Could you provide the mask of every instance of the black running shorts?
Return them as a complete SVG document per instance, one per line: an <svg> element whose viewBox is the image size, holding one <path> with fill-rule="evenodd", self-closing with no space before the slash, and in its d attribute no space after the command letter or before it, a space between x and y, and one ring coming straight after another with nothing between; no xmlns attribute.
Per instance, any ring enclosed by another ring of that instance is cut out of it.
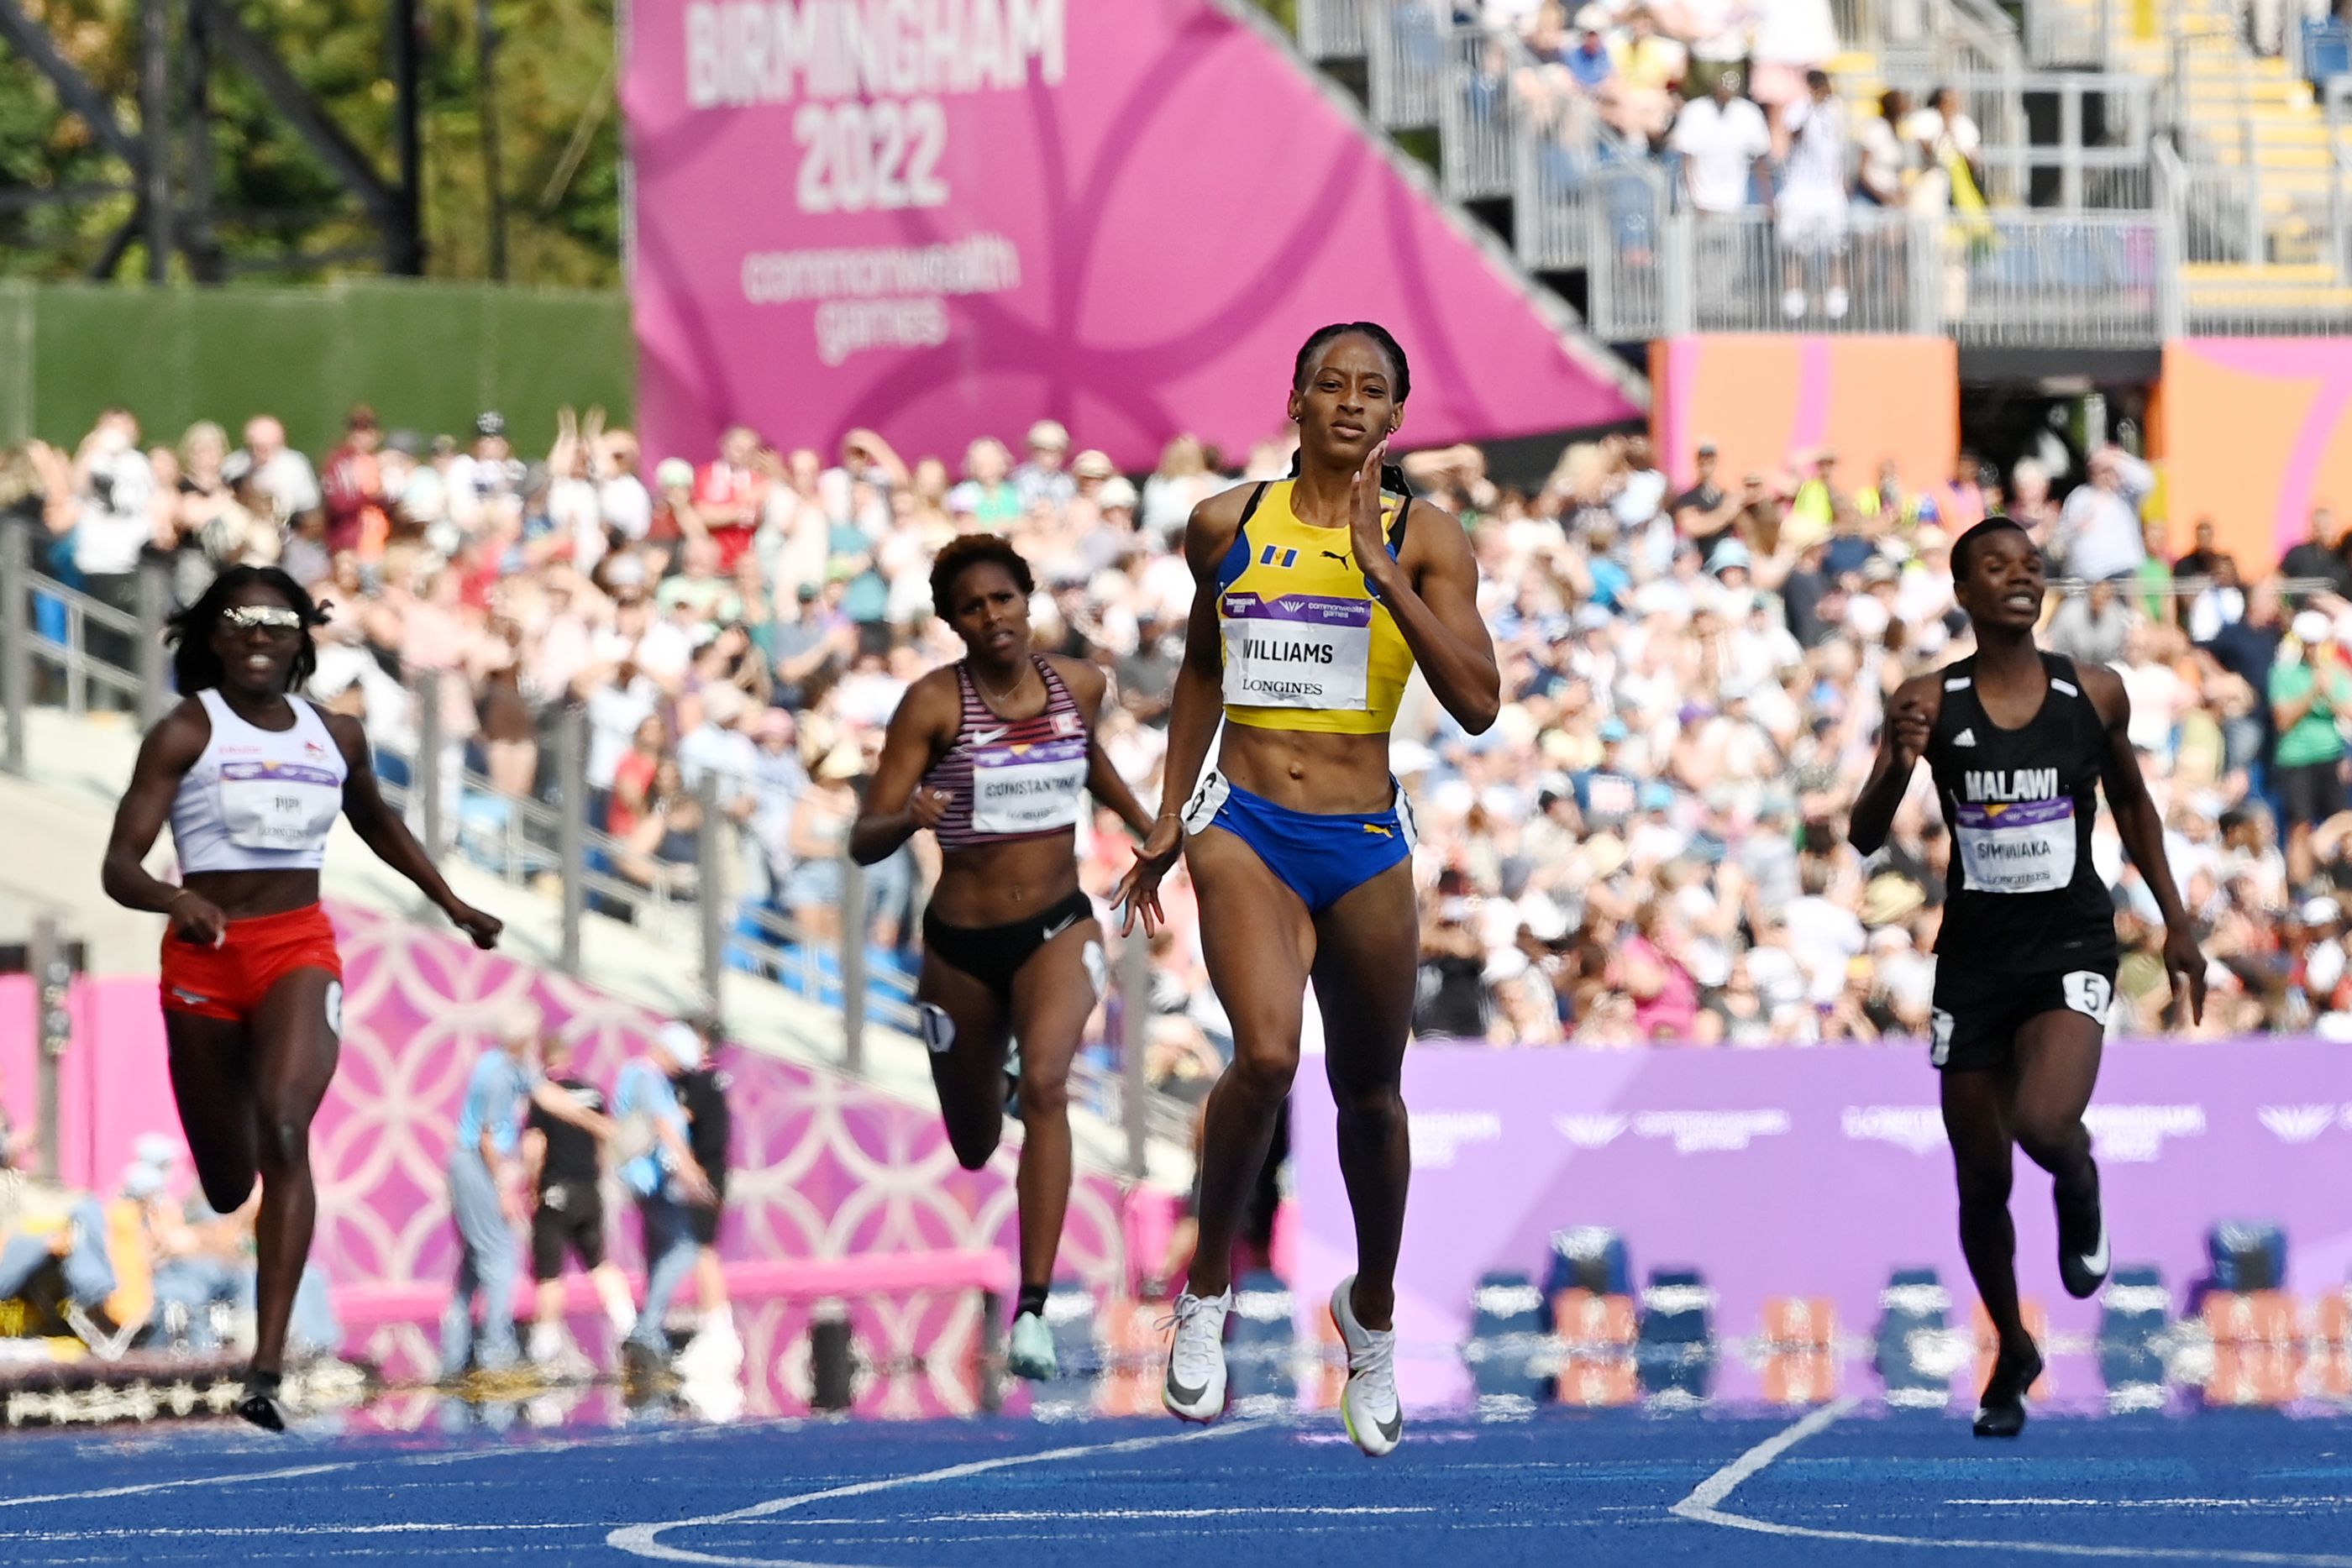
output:
<svg viewBox="0 0 2352 1568"><path fill-rule="evenodd" d="M592 1270L602 1265L605 1257L604 1215L600 1193L593 1184L556 1182L542 1194L532 1218L531 1254L534 1281L546 1281L561 1277L567 1250L576 1258L583 1269Z"/></svg>
<svg viewBox="0 0 2352 1568"><path fill-rule="evenodd" d="M2113 1001L2116 960L2105 956L2084 968L2021 973L1971 973L1959 969L1948 956L1939 960L1931 1016L1931 1064L1943 1071L2000 1071L2011 1066L2017 1034L2029 1020L2049 1012L2071 1010L2105 1024Z"/></svg>

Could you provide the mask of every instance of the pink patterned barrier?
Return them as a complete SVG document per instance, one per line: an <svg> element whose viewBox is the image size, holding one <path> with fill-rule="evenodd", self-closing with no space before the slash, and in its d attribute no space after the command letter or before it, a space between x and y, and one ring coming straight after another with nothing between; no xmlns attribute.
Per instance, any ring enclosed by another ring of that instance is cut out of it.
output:
<svg viewBox="0 0 2352 1568"><path fill-rule="evenodd" d="M313 1158L322 1202L313 1259L340 1287L447 1281L457 1260L444 1175L467 1073L509 1006L529 999L575 1048L576 1071L608 1086L661 1020L591 986L474 949L456 936L348 907L332 907L347 972L342 1063L314 1129ZM1015 1148L1008 1144L981 1173L959 1168L935 1114L839 1078L738 1049L726 1062L735 1080L735 1173L720 1252L730 1261L995 1249L1016 1255ZM152 980L86 981L77 997L78 1050L66 1062L68 1177L111 1186L137 1132L173 1126ZM882 1370L858 1391L861 1412L908 1415L971 1410L978 1396L970 1367L980 1308L971 1291L853 1298L850 1318L866 1359ZM742 1302L737 1312L751 1369L749 1414L790 1413L805 1406L807 1301ZM1072 1193L1061 1255L1064 1273L1099 1288L1124 1280L1125 1197L1111 1180L1082 1176ZM0 985L0 1071L10 1112L25 1125L35 1109L30 997L22 979ZM430 1375L436 1360L430 1327L388 1323L346 1347L399 1375ZM616 1257L627 1268L640 1264L634 1215L621 1215L611 1227Z"/></svg>

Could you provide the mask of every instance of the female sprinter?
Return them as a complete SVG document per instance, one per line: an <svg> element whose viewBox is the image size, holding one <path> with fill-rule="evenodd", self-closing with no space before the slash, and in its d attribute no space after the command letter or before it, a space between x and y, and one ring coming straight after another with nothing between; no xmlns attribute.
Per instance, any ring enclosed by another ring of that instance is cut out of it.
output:
<svg viewBox="0 0 2352 1568"><path fill-rule="evenodd" d="M1073 1171L1066 1080L1106 975L1101 930L1077 876L1074 833L1089 791L1142 836L1152 823L1102 752L1093 731L1108 682L1093 664L1033 652L1027 607L1034 586L1028 562L1002 537L971 534L947 544L931 570L933 603L967 646L966 658L917 679L895 712L849 851L861 865L886 859L919 828L932 831L944 854L940 876L925 912L918 1005L946 1129L960 1163L976 1171L994 1154L1003 1124L1009 1039L1019 1041L1017 1111L1025 1131L1018 1174L1022 1278L1007 1364L1017 1376L1050 1380L1058 1367L1044 1316Z"/></svg>
<svg viewBox="0 0 2352 1568"><path fill-rule="evenodd" d="M1341 1411L1351 1438L1369 1455L1390 1453L1403 1427L1394 1378L1393 1284L1411 1164L1400 1082L1420 959L1409 810L1388 768L1388 739L1408 676L1417 664L1442 706L1470 732L1484 732L1499 711L1499 674L1476 603L1476 565L1460 523L1409 494L1402 472L1383 463L1411 389L1406 355L1384 329L1361 321L1322 328L1298 351L1287 408L1301 439L1297 477L1224 492L1193 509L1184 546L1198 585L1171 711L1163 800L1191 800L1161 814L1118 894L1122 903L1149 902L1181 848L1192 868L1210 978L1234 1025L1234 1058L1208 1101L1198 1192L1199 1241L1181 1298L1162 1399L1180 1418L1207 1422L1223 1411L1227 1383L1222 1347L1234 1239L1298 1062L1304 992L1311 981L1322 1013L1342 1166L1357 1231L1360 1270L1336 1289L1330 1308L1351 1368ZM1202 779L1221 696L1226 722L1215 768Z"/></svg>
<svg viewBox="0 0 2352 1568"><path fill-rule="evenodd" d="M403 822L381 800L360 723L291 695L315 667L312 629L325 618L308 594L281 570L232 567L171 622L177 685L184 698L146 736L114 822L102 869L105 892L126 907L168 915L160 976L171 1075L181 1120L207 1202L224 1215L239 1209L260 1176L257 1345L239 1415L268 1430L285 1428L278 1395L289 1319L310 1241L317 1204L307 1149L310 1125L337 1066L341 1003L341 966L331 927L319 903L323 849L339 812L382 859L415 883L483 949L494 945L501 923L454 896ZM184 881L178 886L150 876L142 864L168 816Z"/></svg>
<svg viewBox="0 0 2352 1568"><path fill-rule="evenodd" d="M2095 1087L2118 958L2112 897L2093 862L2092 840L2101 779L2122 841L2165 917L2164 959L2175 991L2201 1018L2205 964L2165 857L2162 827L2128 737L2127 691L2116 673L2041 651L2032 640L2045 595L2043 558L2021 525L1997 515L1969 529L1950 550L1958 601L1974 628L1975 654L1906 682L1891 697L1874 771L1852 810L1849 839L1866 856L1883 845L1921 758L1927 759L1953 841L1931 1020L1931 1064L1941 1071L1941 1109L1956 1162L1963 1254L2000 1343L1973 1427L1979 1437L2016 1437L2025 1421L2024 1399L2043 1364L2020 1318L2010 1202L2014 1146L2053 1176L2062 1282L2074 1298L2092 1296L2109 1273L2110 1249L2084 1113Z"/></svg>

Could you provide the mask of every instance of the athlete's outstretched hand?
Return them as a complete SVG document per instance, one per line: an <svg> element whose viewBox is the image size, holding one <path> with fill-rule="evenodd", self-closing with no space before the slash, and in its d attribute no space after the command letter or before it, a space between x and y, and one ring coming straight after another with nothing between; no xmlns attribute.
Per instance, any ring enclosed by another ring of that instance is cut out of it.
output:
<svg viewBox="0 0 2352 1568"><path fill-rule="evenodd" d="M1885 720L1892 738L1893 758L1895 768L1906 778L1923 756L1932 730L1932 718L1925 697L1914 693L1899 692L1892 701Z"/></svg>
<svg viewBox="0 0 2352 1568"><path fill-rule="evenodd" d="M446 912L452 922L467 934L478 948L486 951L494 947L502 929L502 922L490 915L454 900Z"/></svg>
<svg viewBox="0 0 2352 1568"><path fill-rule="evenodd" d="M2190 1023L2200 1023L2207 993L2206 961L2192 928L2184 924L2168 925L2163 948L2172 1005L2179 1006L2185 1000Z"/></svg>
<svg viewBox="0 0 2352 1568"><path fill-rule="evenodd" d="M1114 904L1121 909L1120 935L1130 935L1139 913L1147 937L1166 923L1158 891L1160 882L1174 864L1182 845L1183 829L1179 818L1165 815L1155 822L1150 834L1138 849L1137 858L1114 892Z"/></svg>

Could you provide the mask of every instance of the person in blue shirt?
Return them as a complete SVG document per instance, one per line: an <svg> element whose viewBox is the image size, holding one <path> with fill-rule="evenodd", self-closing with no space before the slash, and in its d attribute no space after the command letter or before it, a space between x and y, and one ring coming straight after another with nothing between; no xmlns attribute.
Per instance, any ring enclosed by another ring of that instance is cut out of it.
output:
<svg viewBox="0 0 2352 1568"><path fill-rule="evenodd" d="M691 1151L688 1115L679 1093L679 1081L700 1066L705 1052L701 1035L685 1023L670 1022L657 1033L654 1051L625 1066L615 1087L614 1111L623 1130L622 1180L638 1202L643 1226L643 1249L648 1273L646 1297L635 1325L623 1346L625 1366L633 1381L647 1382L667 1364L669 1357L663 1324L670 1301L695 1267L698 1247L688 1207L716 1204L718 1195Z"/></svg>
<svg viewBox="0 0 2352 1568"><path fill-rule="evenodd" d="M460 1113L449 1171L452 1208L461 1244L456 1288L441 1325L443 1376L459 1378L471 1366L484 1373L512 1369L519 1355L511 1301L518 1273L518 1230L529 1218L520 1152L522 1107L527 1101L560 1119L608 1137L614 1124L544 1082L533 1058L542 1021L537 1008L526 1006L510 1012L502 1022L499 1049L486 1052L473 1070ZM478 1340L474 1330L475 1296L481 1296L484 1322Z"/></svg>

